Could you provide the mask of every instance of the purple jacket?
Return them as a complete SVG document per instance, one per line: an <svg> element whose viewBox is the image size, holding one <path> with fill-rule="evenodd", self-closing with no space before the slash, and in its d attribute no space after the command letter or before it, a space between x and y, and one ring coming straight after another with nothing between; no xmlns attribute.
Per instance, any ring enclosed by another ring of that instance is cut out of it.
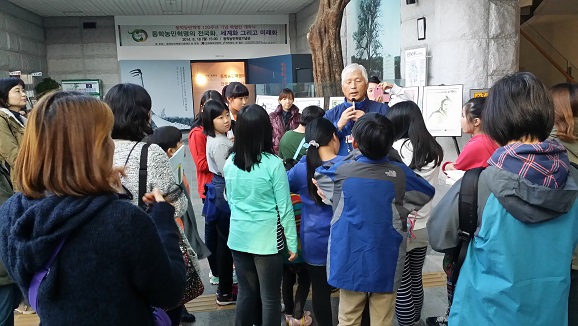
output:
<svg viewBox="0 0 578 326"><path fill-rule="evenodd" d="M278 106L276 110L270 114L270 119L273 129L273 147L275 154L278 154L279 148L280 140L286 131L295 129L299 126L301 114L300 115L299 110L294 104L291 108L289 112L290 115L289 120L289 128L285 129L283 122L283 118L282 113L283 110L281 105Z"/></svg>

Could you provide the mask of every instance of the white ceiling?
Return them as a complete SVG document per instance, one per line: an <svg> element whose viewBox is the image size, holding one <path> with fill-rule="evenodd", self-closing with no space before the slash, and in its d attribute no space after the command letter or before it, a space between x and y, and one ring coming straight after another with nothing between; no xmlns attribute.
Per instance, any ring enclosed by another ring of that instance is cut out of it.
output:
<svg viewBox="0 0 578 326"><path fill-rule="evenodd" d="M129 16L152 15L168 15L172 14L185 15L252 15L259 14L274 15L296 13L316 0L73 0L7 0L14 4L44 17L51 16Z"/></svg>

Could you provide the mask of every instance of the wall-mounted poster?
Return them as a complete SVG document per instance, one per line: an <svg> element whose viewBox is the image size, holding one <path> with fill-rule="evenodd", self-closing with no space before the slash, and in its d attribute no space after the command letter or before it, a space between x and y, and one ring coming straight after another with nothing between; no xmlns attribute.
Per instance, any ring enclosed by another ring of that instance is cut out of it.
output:
<svg viewBox="0 0 578 326"><path fill-rule="evenodd" d="M461 136L461 120L463 89L463 85L449 85L445 86L427 86L423 88L423 113L427 128L433 136Z"/></svg>
<svg viewBox="0 0 578 326"><path fill-rule="evenodd" d="M192 45L196 46L217 45L262 44L287 44L287 28L285 24L261 24L243 25L236 24L232 25L118 25L119 46L175 46Z"/></svg>
<svg viewBox="0 0 578 326"><path fill-rule="evenodd" d="M340 104L344 102L345 100L346 99L342 96L338 96L340 97L330 97L329 100L329 104L328 109L331 109Z"/></svg>
<svg viewBox="0 0 578 326"><path fill-rule="evenodd" d="M121 82L138 84L144 87L150 95L152 100L152 119L156 127L171 125L181 129L190 129L194 113L192 99L192 87L190 61L184 61L160 60L156 61L134 60L122 60L119 62Z"/></svg>
<svg viewBox="0 0 578 326"><path fill-rule="evenodd" d="M426 59L427 49L424 47L420 48L412 49L404 51L404 69L405 87L416 86L425 86L427 79L427 57Z"/></svg>
<svg viewBox="0 0 578 326"><path fill-rule="evenodd" d="M313 105L318 106L322 108L324 107L324 98L322 97L314 97L312 98L295 98L294 101L294 105L298 107L300 112L305 108Z"/></svg>
<svg viewBox="0 0 578 326"><path fill-rule="evenodd" d="M100 79L89 80L83 79L85 80L62 80L61 83L62 90L67 91L74 91L81 92L99 99L102 99L103 94L102 93L102 83Z"/></svg>
<svg viewBox="0 0 578 326"><path fill-rule="evenodd" d="M203 93L208 90L217 90L220 94L223 88L223 87L233 82L246 83L245 62L241 61L228 61L224 62L192 62L191 66L193 94L195 113L198 113L200 106L200 100Z"/></svg>
<svg viewBox="0 0 578 326"><path fill-rule="evenodd" d="M278 96L271 96L257 95L256 97L255 104L262 106L267 112L269 114L273 112L277 107L279 105Z"/></svg>

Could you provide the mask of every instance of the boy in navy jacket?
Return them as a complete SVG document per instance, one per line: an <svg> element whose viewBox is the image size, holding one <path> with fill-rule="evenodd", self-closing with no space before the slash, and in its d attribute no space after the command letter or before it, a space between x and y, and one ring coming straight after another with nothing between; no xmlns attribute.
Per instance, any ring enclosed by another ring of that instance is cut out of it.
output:
<svg viewBox="0 0 578 326"><path fill-rule="evenodd" d="M366 300L369 300L371 325L392 325L396 293L401 281L406 251L407 217L410 212L419 209L433 198L435 190L427 181L417 175L404 164L390 160L387 156L393 142L393 126L387 118L375 113L367 113L358 120L352 130L354 148L360 150L353 152L350 158L333 164L329 163L317 169L315 177L320 193L325 197L324 202L332 204L334 213L331 225L328 258L328 284L340 289L339 325L359 325Z"/></svg>

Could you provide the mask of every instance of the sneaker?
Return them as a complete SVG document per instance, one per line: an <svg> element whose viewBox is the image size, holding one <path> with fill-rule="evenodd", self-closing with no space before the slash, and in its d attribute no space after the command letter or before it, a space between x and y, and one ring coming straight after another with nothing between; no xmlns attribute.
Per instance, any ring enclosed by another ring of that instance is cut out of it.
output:
<svg viewBox="0 0 578 326"><path fill-rule="evenodd" d="M426 318L426 325L429 326L447 326L448 324L448 320L447 315L443 315L443 316L434 317L430 317Z"/></svg>
<svg viewBox="0 0 578 326"><path fill-rule="evenodd" d="M219 278L218 276L214 276L212 273L212 271L209 271L209 280L210 284L214 285L218 285L219 283Z"/></svg>
<svg viewBox="0 0 578 326"><path fill-rule="evenodd" d="M216 299L216 303L221 306L236 304L237 296L237 294L233 292L234 293L228 294L223 294L217 293Z"/></svg>
<svg viewBox="0 0 578 326"><path fill-rule="evenodd" d="M14 310L17 312L21 314L33 314L37 313L32 309L32 307L24 303L20 303L18 307Z"/></svg>

